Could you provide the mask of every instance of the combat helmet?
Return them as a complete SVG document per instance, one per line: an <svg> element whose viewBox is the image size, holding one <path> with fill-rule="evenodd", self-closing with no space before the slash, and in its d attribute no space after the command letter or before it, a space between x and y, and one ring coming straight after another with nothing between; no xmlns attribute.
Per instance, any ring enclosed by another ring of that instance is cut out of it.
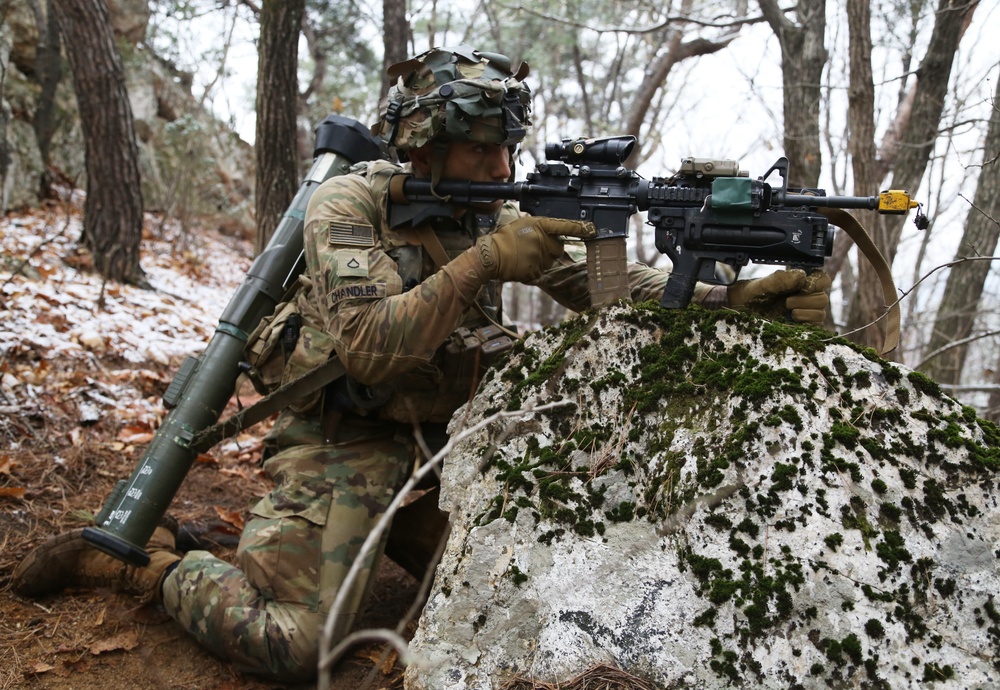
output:
<svg viewBox="0 0 1000 690"><path fill-rule="evenodd" d="M444 145L453 141L473 141L514 146L523 139L530 124L530 90L523 80L529 70L527 63L522 62L516 71L512 71L510 58L500 54L478 51L463 45L453 48L435 48L408 60L391 66L387 73L397 81L390 89L381 119L372 128L372 133L394 149L402 160L407 158L406 152L432 142Z"/></svg>

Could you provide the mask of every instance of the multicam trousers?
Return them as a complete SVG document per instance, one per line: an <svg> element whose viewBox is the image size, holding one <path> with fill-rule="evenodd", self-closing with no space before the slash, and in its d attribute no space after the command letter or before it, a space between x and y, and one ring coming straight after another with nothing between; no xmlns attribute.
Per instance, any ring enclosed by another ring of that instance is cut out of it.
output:
<svg viewBox="0 0 1000 690"><path fill-rule="evenodd" d="M169 614L210 650L244 670L287 681L315 677L322 628L338 591L364 541L411 470L415 451L410 437L391 424L380 433L368 429L334 445L299 445L284 450L267 460L264 467L276 484L273 490L254 507L239 544L235 567L204 551L189 551L163 582L163 602ZM382 545L368 560L350 592L348 602L336 624L335 640L347 634L365 602L382 549Z"/></svg>

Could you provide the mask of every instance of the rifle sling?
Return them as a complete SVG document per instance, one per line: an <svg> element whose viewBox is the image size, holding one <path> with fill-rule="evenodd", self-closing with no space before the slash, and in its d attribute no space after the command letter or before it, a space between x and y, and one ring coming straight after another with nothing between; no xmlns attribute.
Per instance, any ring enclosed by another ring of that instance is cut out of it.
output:
<svg viewBox="0 0 1000 690"><path fill-rule="evenodd" d="M191 447L198 452L205 452L220 441L264 420L296 401L325 386L346 374L346 369L335 354L328 360L295 379L281 386L252 405L243 409L220 422L199 432L191 443Z"/></svg>
<svg viewBox="0 0 1000 690"><path fill-rule="evenodd" d="M869 234L856 218L843 209L825 207L818 209L830 222L844 230L851 238L873 267L880 281L886 306L888 310L886 316L887 322L885 338L881 354L886 355L898 346L900 334L900 314L899 301L896 296L896 290L889 265Z"/></svg>
<svg viewBox="0 0 1000 690"><path fill-rule="evenodd" d="M421 244L425 247L439 270L451 261L436 234L428 225L425 224L412 228ZM521 338L517 333L501 325L488 315L478 301L474 299L472 303L474 308L491 324L516 341Z"/></svg>

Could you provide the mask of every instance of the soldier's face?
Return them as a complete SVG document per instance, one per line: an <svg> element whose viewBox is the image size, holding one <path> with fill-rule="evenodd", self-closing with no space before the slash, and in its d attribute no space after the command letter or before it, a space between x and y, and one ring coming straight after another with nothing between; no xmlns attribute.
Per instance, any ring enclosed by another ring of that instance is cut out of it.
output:
<svg viewBox="0 0 1000 690"><path fill-rule="evenodd" d="M473 142L452 142L448 147L442 177L480 182L506 182L511 173L509 149L504 145Z"/></svg>
<svg viewBox="0 0 1000 690"><path fill-rule="evenodd" d="M505 145L463 141L449 143L440 178L482 182L506 182L511 174L509 149ZM410 151L414 172L420 177L431 177L431 146ZM492 212L498 211L504 201L500 200L487 205L476 205L477 209Z"/></svg>

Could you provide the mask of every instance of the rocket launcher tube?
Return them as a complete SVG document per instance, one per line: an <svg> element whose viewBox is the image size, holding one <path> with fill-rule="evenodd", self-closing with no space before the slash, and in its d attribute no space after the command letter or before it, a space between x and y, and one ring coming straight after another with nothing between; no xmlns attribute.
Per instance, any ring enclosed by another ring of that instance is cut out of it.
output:
<svg viewBox="0 0 1000 690"><path fill-rule="evenodd" d="M302 256L305 211L316 187L328 178L347 173L354 163L381 157L379 144L359 122L332 115L318 126L314 164L264 251L258 256L221 316L217 329L200 358L189 359L182 368L183 380L164 399L172 408L128 479L115 488L96 520L96 526L84 529L84 539L106 553L134 565L145 566L150 559L143 548L163 516L199 452L207 450L194 444L198 433L216 423L234 391L246 340L261 319L269 315L304 268Z"/></svg>

